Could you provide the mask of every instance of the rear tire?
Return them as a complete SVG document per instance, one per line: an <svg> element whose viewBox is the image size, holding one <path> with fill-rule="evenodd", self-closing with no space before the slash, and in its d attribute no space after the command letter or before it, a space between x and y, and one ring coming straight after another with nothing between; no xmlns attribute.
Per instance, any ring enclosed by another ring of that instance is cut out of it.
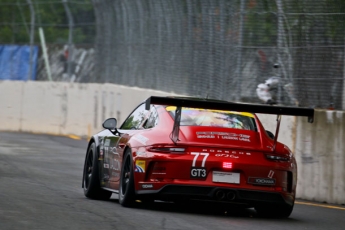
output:
<svg viewBox="0 0 345 230"><path fill-rule="evenodd" d="M127 149L124 156L122 165L120 182L119 191L119 202L122 206L127 207L133 206L135 202L134 180L133 160L132 157L131 150Z"/></svg>
<svg viewBox="0 0 345 230"><path fill-rule="evenodd" d="M255 209L257 212L259 216L267 217L280 218L288 218L292 212L294 207L294 204L290 205L287 204L283 205L273 205L269 204L271 205L259 205L255 207Z"/></svg>
<svg viewBox="0 0 345 230"><path fill-rule="evenodd" d="M106 200L110 198L112 194L112 192L104 190L100 187L99 172L98 155L96 151L96 147L95 143L92 143L88 149L86 156L84 167L83 176L83 184L84 194L87 198L99 200Z"/></svg>

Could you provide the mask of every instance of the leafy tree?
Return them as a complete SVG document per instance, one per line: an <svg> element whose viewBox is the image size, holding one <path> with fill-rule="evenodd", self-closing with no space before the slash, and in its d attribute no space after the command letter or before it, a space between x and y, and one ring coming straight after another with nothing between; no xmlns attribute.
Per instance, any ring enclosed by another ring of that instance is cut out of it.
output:
<svg viewBox="0 0 345 230"><path fill-rule="evenodd" d="M27 0L0 0L0 43L15 44L27 43L30 41L31 15L30 7ZM38 29L41 26L44 30L46 41L48 43L67 43L69 32L69 21L62 1L49 1L31 0L35 13L35 42L39 42ZM93 6L90 0L69 0L67 3L71 11L74 23L73 32L73 43L93 43L94 41L95 31Z"/></svg>

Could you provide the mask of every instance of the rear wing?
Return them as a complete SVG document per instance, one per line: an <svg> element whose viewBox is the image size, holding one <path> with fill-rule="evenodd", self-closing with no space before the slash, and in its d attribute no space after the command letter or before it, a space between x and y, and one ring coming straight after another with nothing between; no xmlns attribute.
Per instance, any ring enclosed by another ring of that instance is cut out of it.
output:
<svg viewBox="0 0 345 230"><path fill-rule="evenodd" d="M215 100L195 98L181 97L164 97L150 96L145 102L146 106L146 110L149 110L151 104L159 105L176 106L174 125L171 137L175 144L178 140L179 130L181 115L181 111L182 107L197 108L205 109L224 110L243 112L255 113L270 114L278 115L278 120L276 132L275 142L276 144L279 128L281 115L298 116L303 116L308 117L308 122L312 123L314 119L314 109L310 108L291 107L283 106L276 106L256 104L242 103L228 102Z"/></svg>

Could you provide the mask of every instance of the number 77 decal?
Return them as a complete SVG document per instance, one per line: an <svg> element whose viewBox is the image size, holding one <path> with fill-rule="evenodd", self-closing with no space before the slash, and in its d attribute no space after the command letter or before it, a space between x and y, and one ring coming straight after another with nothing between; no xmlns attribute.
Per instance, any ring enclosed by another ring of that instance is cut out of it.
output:
<svg viewBox="0 0 345 230"><path fill-rule="evenodd" d="M192 162L192 167L195 167L197 159L199 156L199 155L204 156L202 162L202 166L200 167L205 167L205 164L207 159L209 155L209 153L203 153L195 152L191 152L191 155L194 155L193 164Z"/></svg>

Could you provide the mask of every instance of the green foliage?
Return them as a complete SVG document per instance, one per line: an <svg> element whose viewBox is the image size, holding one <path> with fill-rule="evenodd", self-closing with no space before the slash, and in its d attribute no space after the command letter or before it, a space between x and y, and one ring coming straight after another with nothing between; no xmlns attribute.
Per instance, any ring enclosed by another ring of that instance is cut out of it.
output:
<svg viewBox="0 0 345 230"><path fill-rule="evenodd" d="M261 1L249 1L253 4L248 4L245 6L244 23L244 44L249 46L253 45L266 46L274 44L276 40L277 32L277 9L275 1L269 0L265 0Z"/></svg>
<svg viewBox="0 0 345 230"><path fill-rule="evenodd" d="M31 18L31 10L27 0L0 0L0 43L15 44L26 44L30 42ZM34 33L35 35L34 42L38 44L39 40L38 28L42 26L47 43L67 43L69 34L69 21L62 1L35 0L31 0L35 12ZM67 0L67 4L72 14L74 24L73 29L73 43L79 44L82 43L93 43L95 34L95 22L93 7L91 0Z"/></svg>
<svg viewBox="0 0 345 230"><path fill-rule="evenodd" d="M313 28L318 30L322 27L322 36L312 36L311 39L321 39L335 42L344 36L345 24L345 14L340 14L345 12L345 0L321 0L316 2L312 0L226 0L220 4L222 0L215 2L224 7L225 17L224 31L233 30L230 26L239 24L240 7L241 1L245 2L245 10L243 13L244 36L243 45L268 46L276 43L277 37L277 2L281 1L284 9L284 26L291 31L294 41L298 43L303 37L312 32ZM33 4L35 12L35 20L34 27L35 35L34 42L39 43L38 28L43 27L47 43L67 43L69 34L69 21L62 0L31 0ZM30 39L31 19L31 14L30 7L28 3L30 0L0 0L0 43L29 43ZM73 16L74 25L73 30L73 43L94 43L95 31L95 22L93 5L91 0L67 0L67 3ZM197 27L201 27L203 14L207 6L206 1L194 0L184 0L179 2L184 7L181 8L187 15L189 6L193 7L193 21ZM145 10L149 8L149 4L156 0L141 0ZM219 7L215 11L210 13L217 15L211 17L218 18L217 11ZM327 13L318 16L317 13ZM230 8L235 10L230 12ZM306 15L302 13L310 13Z"/></svg>
<svg viewBox="0 0 345 230"><path fill-rule="evenodd" d="M345 26L344 21L345 23L345 1L343 0L326 0L327 12L332 13L338 13L340 12L344 14L336 14L328 16L328 28L327 26L329 37L333 40L340 37L342 38L344 36ZM341 43L343 42L342 40Z"/></svg>

